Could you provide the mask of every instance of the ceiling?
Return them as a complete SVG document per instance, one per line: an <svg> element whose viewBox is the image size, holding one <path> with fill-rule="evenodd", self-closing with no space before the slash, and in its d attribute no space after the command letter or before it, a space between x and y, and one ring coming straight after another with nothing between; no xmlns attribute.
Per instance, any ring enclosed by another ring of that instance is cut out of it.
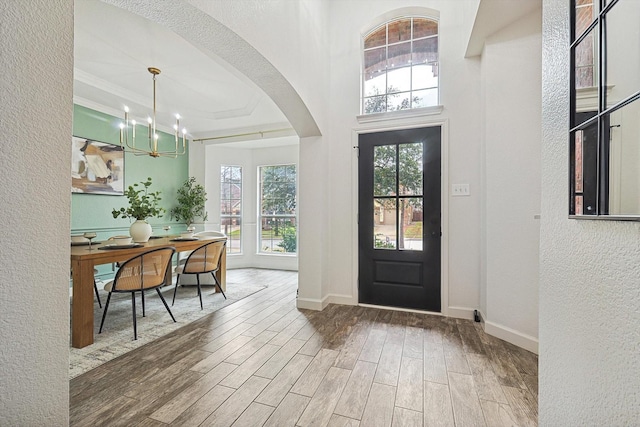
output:
<svg viewBox="0 0 640 427"><path fill-rule="evenodd" d="M181 116L181 127L185 127L191 139L218 136L213 142L227 142L219 136L257 132L254 139L267 140L269 135L280 136L278 146L283 144L281 137L295 135L285 116L269 97L250 80L221 59L213 59L170 30L144 18L98 0L75 0L74 56L74 102L122 118L125 105L129 107L131 118L144 123L153 110L153 90L152 75L147 71L148 67L160 68L161 74L157 76L157 123L161 130L172 132L176 112ZM260 131L281 130L260 135ZM247 136L233 140L253 138Z"/></svg>

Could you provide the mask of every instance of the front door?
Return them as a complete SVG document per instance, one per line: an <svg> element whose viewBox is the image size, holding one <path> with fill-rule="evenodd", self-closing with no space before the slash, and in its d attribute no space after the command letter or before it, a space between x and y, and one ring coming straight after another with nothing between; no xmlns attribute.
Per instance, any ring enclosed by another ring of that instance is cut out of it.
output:
<svg viewBox="0 0 640 427"><path fill-rule="evenodd" d="M359 299L361 303L417 309L439 312L441 308L440 287L441 243L441 126L364 134L359 135L359 227Z"/></svg>

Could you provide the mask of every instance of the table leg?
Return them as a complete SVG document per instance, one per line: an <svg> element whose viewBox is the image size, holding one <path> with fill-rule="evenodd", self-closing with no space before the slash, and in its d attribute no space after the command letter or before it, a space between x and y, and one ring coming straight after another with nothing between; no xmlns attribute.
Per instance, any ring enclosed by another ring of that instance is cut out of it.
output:
<svg viewBox="0 0 640 427"><path fill-rule="evenodd" d="M215 273L216 277L218 280L220 284L223 291L226 291L226 250L223 250L222 254L221 255L220 268Z"/></svg>
<svg viewBox="0 0 640 427"><path fill-rule="evenodd" d="M93 344L94 340L93 334L94 330L93 289L93 282L94 278L93 271L94 267L92 261L78 261L74 260L72 263L73 295L72 300L72 346L75 348L81 348Z"/></svg>

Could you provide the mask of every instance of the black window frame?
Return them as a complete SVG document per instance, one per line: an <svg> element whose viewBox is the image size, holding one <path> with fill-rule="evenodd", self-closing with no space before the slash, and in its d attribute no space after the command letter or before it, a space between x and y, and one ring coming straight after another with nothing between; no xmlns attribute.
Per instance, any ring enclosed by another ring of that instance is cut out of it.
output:
<svg viewBox="0 0 640 427"><path fill-rule="evenodd" d="M639 90L607 108L607 37L606 30L608 14L623 0L594 0L593 5L596 11L593 21L581 34L576 34L577 15L576 10L577 0L570 0L570 73L569 160L569 217L581 219L597 219L640 220L640 215L609 216L609 154L610 120L611 114L640 98ZM595 193L595 206L587 213L576 213L576 196L581 196L582 192L577 194L575 176L576 170L575 147L576 133L587 129L595 124L597 125L596 141L592 148L596 157L596 175L593 180L595 187L590 190ZM578 112L576 80L576 48L588 35L592 31L598 36L594 42L597 53L597 59L594 64L594 72L597 77L595 82L597 91L597 109L586 115L582 112ZM586 118L578 120L579 115Z"/></svg>

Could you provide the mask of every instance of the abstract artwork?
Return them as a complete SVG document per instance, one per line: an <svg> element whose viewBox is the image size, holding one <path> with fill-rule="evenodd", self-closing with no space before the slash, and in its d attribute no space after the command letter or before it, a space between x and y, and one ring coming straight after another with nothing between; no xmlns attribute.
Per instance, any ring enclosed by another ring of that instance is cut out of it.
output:
<svg viewBox="0 0 640 427"><path fill-rule="evenodd" d="M116 195L124 195L124 151L120 146L74 136L72 140L72 158L71 165L72 193L82 193Z"/></svg>

